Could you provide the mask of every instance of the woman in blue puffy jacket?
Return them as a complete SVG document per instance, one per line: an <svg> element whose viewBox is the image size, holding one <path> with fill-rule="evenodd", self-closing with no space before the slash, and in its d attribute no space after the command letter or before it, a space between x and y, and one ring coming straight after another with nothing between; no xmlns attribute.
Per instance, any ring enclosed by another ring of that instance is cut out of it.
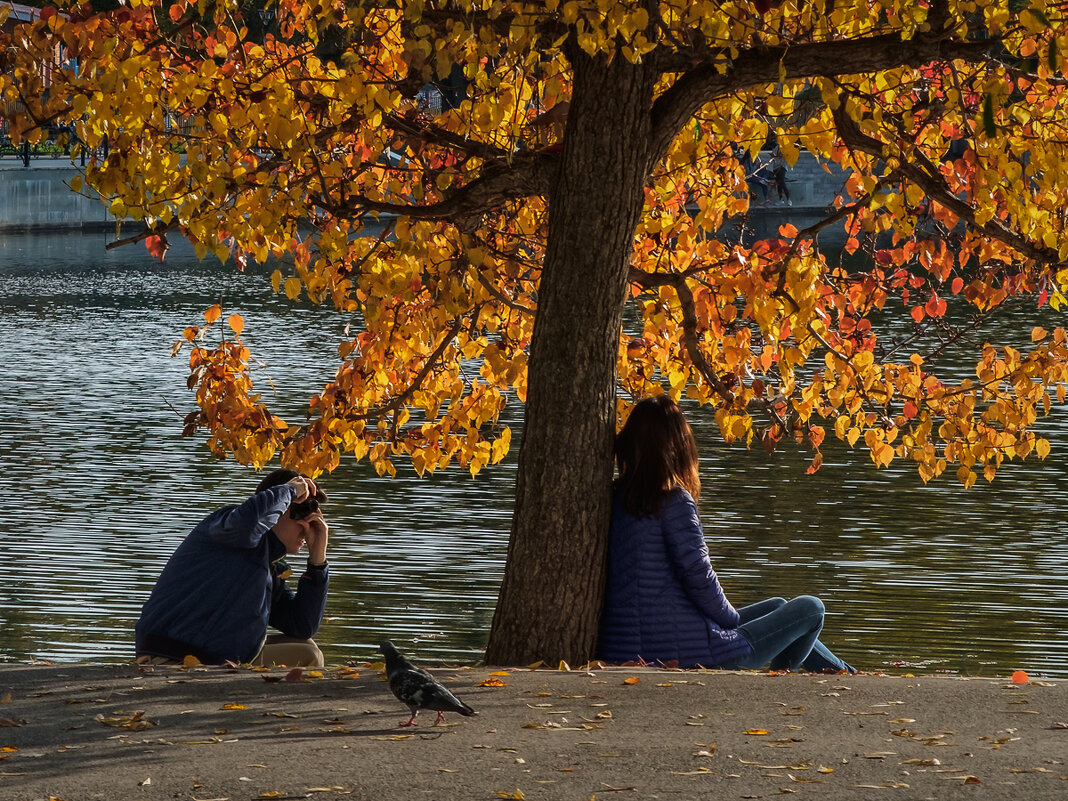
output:
<svg viewBox="0 0 1068 801"><path fill-rule="evenodd" d="M614 486L606 593L600 628L599 657L610 662L642 661L690 667L761 668L768 664L773 670L855 671L818 640L824 621L824 604L817 598L805 595L788 600L774 597L736 610L725 596L710 561L695 502L700 490L696 442L681 409L665 395L639 401L617 438L615 451L619 475Z"/></svg>

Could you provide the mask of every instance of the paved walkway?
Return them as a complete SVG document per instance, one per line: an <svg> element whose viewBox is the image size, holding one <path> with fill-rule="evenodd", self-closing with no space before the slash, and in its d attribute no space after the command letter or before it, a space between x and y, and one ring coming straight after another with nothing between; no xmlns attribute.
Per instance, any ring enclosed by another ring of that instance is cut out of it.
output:
<svg viewBox="0 0 1068 801"><path fill-rule="evenodd" d="M923 677L781 675L615 668L591 671L440 669L433 672L480 712L475 718L454 717L438 728L428 712L416 730L397 727L407 715L372 665L332 668L291 683L283 670L70 665L0 665L0 796L4 801L126 799L385 799L515 799L575 801L594 799L757 799L789 794L812 799L1065 799L1068 790L1068 682L1011 683L1006 680Z"/></svg>

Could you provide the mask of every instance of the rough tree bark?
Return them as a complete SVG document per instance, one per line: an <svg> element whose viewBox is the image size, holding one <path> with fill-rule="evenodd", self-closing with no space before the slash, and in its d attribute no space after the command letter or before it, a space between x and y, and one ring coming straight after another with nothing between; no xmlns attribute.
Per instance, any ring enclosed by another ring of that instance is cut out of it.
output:
<svg viewBox="0 0 1068 801"><path fill-rule="evenodd" d="M607 64L604 57L590 58L573 46L574 85L559 168L551 185L548 242L538 294L538 312L531 344L523 441L520 452L515 509L506 570L486 652L487 664L528 664L538 660L580 663L593 657L603 591L605 554L609 524L618 339L634 233L640 214L649 166L652 98L657 72L651 63L635 65L618 56Z"/></svg>

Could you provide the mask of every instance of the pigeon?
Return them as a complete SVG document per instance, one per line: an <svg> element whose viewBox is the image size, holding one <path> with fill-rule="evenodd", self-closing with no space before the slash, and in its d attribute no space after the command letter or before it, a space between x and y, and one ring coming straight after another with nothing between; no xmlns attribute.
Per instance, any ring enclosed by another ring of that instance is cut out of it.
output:
<svg viewBox="0 0 1068 801"><path fill-rule="evenodd" d="M412 714L410 719L399 724L403 726L417 726L415 719L421 709L436 711L437 715L434 725L438 725L444 718L444 713L449 711L468 716L476 714L474 710L454 696L451 692L435 680L430 674L407 661L396 649L391 641L384 641L379 650L384 654L389 687L397 699L408 706Z"/></svg>

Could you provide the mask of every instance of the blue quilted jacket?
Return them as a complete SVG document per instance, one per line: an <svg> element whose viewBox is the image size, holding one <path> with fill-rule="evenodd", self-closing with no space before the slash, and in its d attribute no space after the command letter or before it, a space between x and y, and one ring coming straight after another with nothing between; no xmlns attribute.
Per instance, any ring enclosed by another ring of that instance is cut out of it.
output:
<svg viewBox="0 0 1068 801"><path fill-rule="evenodd" d="M689 493L680 488L671 492L660 517L634 517L623 508L618 492L614 498L608 556L607 588L600 626L599 658L614 663L641 659L651 663L677 661L679 667L708 667L729 665L751 654L751 647L738 630L739 616L723 592L711 563L695 503Z"/></svg>
<svg viewBox="0 0 1068 801"><path fill-rule="evenodd" d="M190 653L206 664L220 664L226 661L248 662L260 652L269 624L289 636L306 639L317 633L324 612L328 585L328 568L307 568L294 592L278 574L285 548L270 530L295 498L296 489L284 483L253 495L241 505L225 507L208 516L187 535L168 561L145 605L136 627L136 653L180 660Z"/></svg>

